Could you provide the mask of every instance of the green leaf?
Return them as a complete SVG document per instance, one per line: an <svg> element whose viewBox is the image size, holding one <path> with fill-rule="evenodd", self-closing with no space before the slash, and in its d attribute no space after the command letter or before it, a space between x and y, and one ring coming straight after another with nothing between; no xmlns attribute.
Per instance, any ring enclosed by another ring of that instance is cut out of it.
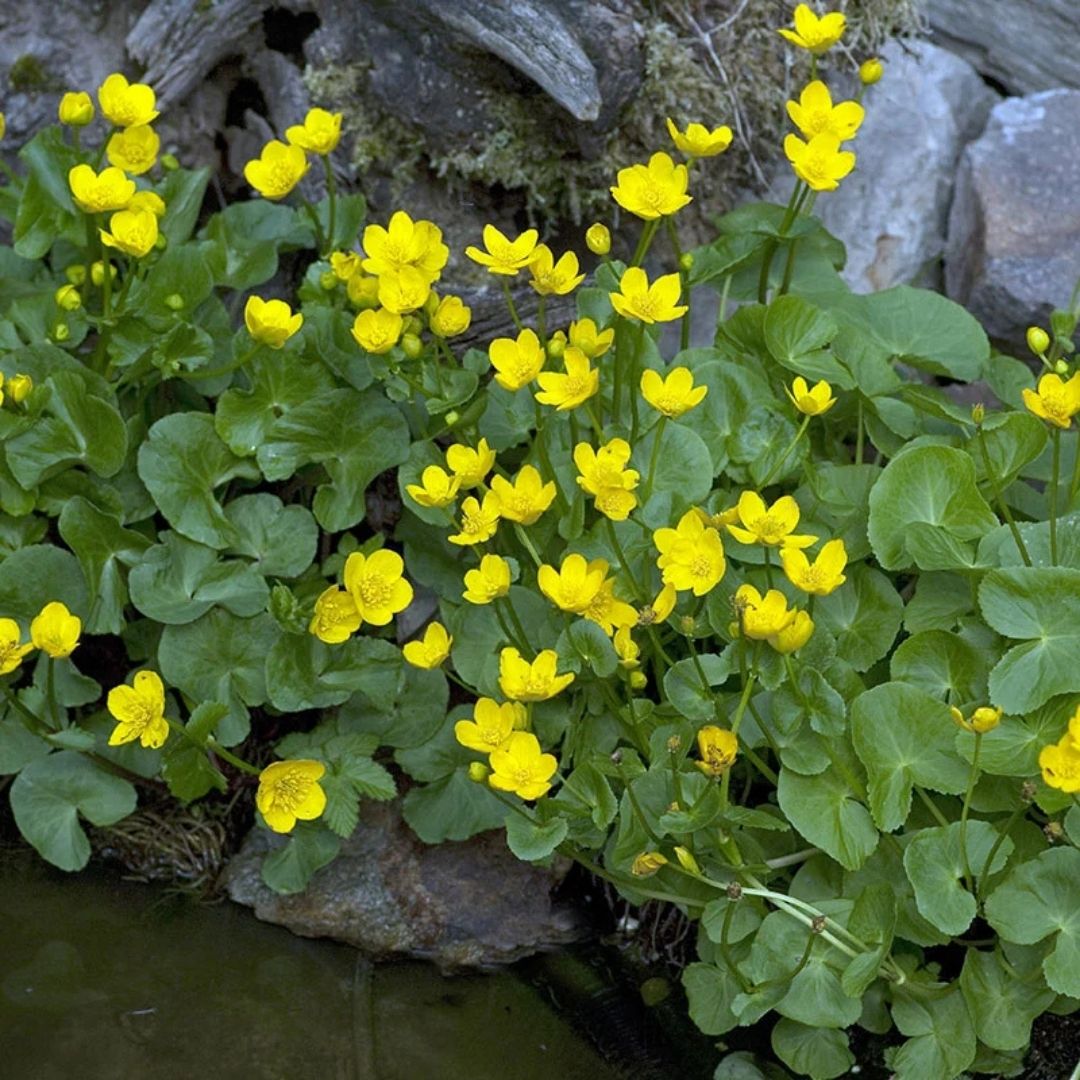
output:
<svg viewBox="0 0 1080 1080"><path fill-rule="evenodd" d="M704 501L712 486L712 476L716 469L708 447L699 435L688 427L668 422L664 426L657 466L653 475L652 493L669 492L676 493L682 506ZM648 475L658 429L655 428L636 445L633 464L640 472L643 484Z"/></svg>
<svg viewBox="0 0 1080 1080"><path fill-rule="evenodd" d="M1054 695L1080 690L1080 668L1075 661L1080 645L1080 570L1046 567L997 569L986 575L979 588L979 602L984 618L997 633L1025 642L1010 648L989 674L990 702L1012 714L1023 714L1039 707Z"/></svg>
<svg viewBox="0 0 1080 1080"><path fill-rule="evenodd" d="M690 1017L705 1035L722 1035L738 1025L738 1019L732 1011L731 1005L741 989L731 973L712 964L692 963L683 970L682 981L687 996Z"/></svg>
<svg viewBox="0 0 1080 1080"><path fill-rule="evenodd" d="M37 758L46 756L51 750L50 744L27 729L22 719L14 711L10 711L0 722L0 775L10 775L18 772L27 764Z"/></svg>
<svg viewBox="0 0 1080 1080"><path fill-rule="evenodd" d="M85 866L90 856L90 844L78 820L80 814L95 826L111 825L133 812L137 802L135 788L126 781L102 770L87 758L77 752L65 750L29 762L17 776L11 788L10 797L13 814L21 833L44 859L63 870L78 870Z"/></svg>
<svg viewBox="0 0 1080 1080"><path fill-rule="evenodd" d="M347 840L353 833L359 821L359 796L347 779L333 772L327 772L319 782L326 796L326 804L320 819L323 824L343 840Z"/></svg>
<svg viewBox="0 0 1080 1080"><path fill-rule="evenodd" d="M985 698L987 667L984 652L959 635L942 630L929 630L914 635L901 643L890 659L891 680L910 684L944 700L952 692L959 702L969 702Z"/></svg>
<svg viewBox="0 0 1080 1080"><path fill-rule="evenodd" d="M382 695L396 690L396 678L400 665L399 654L384 642L371 643L371 639L356 637L337 645L326 645L308 632L302 636L280 635L266 657L266 681L268 697L274 707L284 712L296 712L343 704L355 692L366 687L374 700L378 701Z"/></svg>
<svg viewBox="0 0 1080 1080"><path fill-rule="evenodd" d="M813 615L817 624L835 637L838 657L850 664L858 672L866 671L889 652L900 628L904 604L887 576L863 563L849 569L847 582L829 596L819 598Z"/></svg>
<svg viewBox="0 0 1080 1080"><path fill-rule="evenodd" d="M237 290L245 290L269 280L278 270L278 251L285 245L302 246L309 231L294 208L260 199L234 202L212 216L205 229L205 235L213 243L207 244L207 260L217 284Z"/></svg>
<svg viewBox="0 0 1080 1080"><path fill-rule="evenodd" d="M228 715L228 707L218 702L208 701L200 703L193 711L185 727L191 739L171 735L166 745L162 761L161 772L173 796L186 803L202 797L213 787L224 793L228 787L225 777L210 761L204 748L205 740Z"/></svg>
<svg viewBox="0 0 1080 1080"><path fill-rule="evenodd" d="M987 478L981 441L985 441L985 448L991 464L992 474L1000 491L1005 491L1026 465L1038 458L1045 448L1048 438L1045 423L1027 412L1013 412L989 416L982 426L982 440L976 435L969 441L967 449L975 462L979 481L986 482Z"/></svg>
<svg viewBox="0 0 1080 1080"><path fill-rule="evenodd" d="M618 659L610 640L598 624L588 619L576 619L568 628L566 632L570 644L577 654L599 678L610 678L618 668Z"/></svg>
<svg viewBox="0 0 1080 1080"><path fill-rule="evenodd" d="M732 661L728 651L721 654L706 653L697 657L707 686L703 685L701 676L693 658L677 661L664 674L664 692L673 707L682 715L691 721L700 722L714 719L716 712L716 695L714 691L725 682L732 670Z"/></svg>
<svg viewBox="0 0 1080 1080"><path fill-rule="evenodd" d="M985 907L986 918L994 929L1006 940L1020 944L1033 944L1050 937L1050 950L1043 961L1043 970L1048 986L1059 994L1080 997L1080 909L1076 902L1077 883L1080 879L1080 850L1070 847L1047 849L1033 859L1015 866L1004 880L987 899Z"/></svg>
<svg viewBox="0 0 1080 1080"><path fill-rule="evenodd" d="M789 724L800 724L805 720L816 733L832 737L843 735L846 730L846 706L843 698L821 673L813 667L803 666L797 672L798 689L787 682L776 691L772 699L772 709L784 711Z"/></svg>
<svg viewBox="0 0 1080 1080"><path fill-rule="evenodd" d="M899 1049L887 1056L887 1062L896 1074L898 1080L928 1080L932 1077L947 1080L959 1076L973 1061L976 1051L976 1038L971 1018L959 988L954 988L942 996L929 997L899 990L892 1006L892 1017L900 1033L910 1037Z"/></svg>
<svg viewBox="0 0 1080 1080"><path fill-rule="evenodd" d="M1035 985L1030 977L1019 979L1012 964L1007 966L999 951L987 952L968 948L959 983L973 1021L978 1039L988 1047L998 1050L1026 1050L1030 1041L1032 1021L1049 1008L1057 995L1043 985Z"/></svg>
<svg viewBox="0 0 1080 1080"><path fill-rule="evenodd" d="M84 576L76 558L69 552L49 544L40 544L22 548L0 561L0 610L7 616L23 622L28 630L29 623L49 601L61 601L74 613L85 620L88 614L89 600Z"/></svg>
<svg viewBox="0 0 1080 1080"><path fill-rule="evenodd" d="M196 169L179 169L168 173L161 186L160 193L168 208L168 213L161 221L161 231L171 244L179 244L189 239L200 213L211 170L207 166Z"/></svg>
<svg viewBox="0 0 1080 1080"><path fill-rule="evenodd" d="M518 813L512 811L507 813L505 821L507 844L515 856L523 861L538 862L549 858L566 836L568 831L567 820L562 817L556 817L545 823L527 820Z"/></svg>
<svg viewBox="0 0 1080 1080"><path fill-rule="evenodd" d="M868 804L878 827L887 833L899 828L908 818L914 784L940 792L958 794L965 790L969 771L967 763L957 754L954 744L955 727L946 704L915 687L901 683L889 682L870 689L855 699L851 709L851 728L854 747L868 774Z"/></svg>
<svg viewBox="0 0 1080 1080"><path fill-rule="evenodd" d="M314 873L333 860L340 851L340 838L319 823L299 822L284 846L265 855L261 869L262 881L278 894L289 895L301 892L305 889Z"/></svg>
<svg viewBox="0 0 1080 1080"><path fill-rule="evenodd" d="M300 576L312 563L316 555L318 540L318 527L310 511L298 504L284 505L276 495L261 493L238 497L225 506L225 515L233 526L238 539L228 550L255 560L253 569L262 575L288 578Z"/></svg>
<svg viewBox="0 0 1080 1080"><path fill-rule="evenodd" d="M212 292L213 280L202 245L194 243L169 245L141 280L136 278L131 290L129 301L130 308L145 315L159 315L171 320L176 317L170 302L178 295L183 301L185 311L194 311Z"/></svg>
<svg viewBox="0 0 1080 1080"><path fill-rule="evenodd" d="M804 776L784 766L781 770L777 794L780 807L790 822L809 843L819 847L849 870L857 870L878 844L878 833L868 811L858 800L838 770L832 769L816 776Z"/></svg>
<svg viewBox="0 0 1080 1080"><path fill-rule="evenodd" d="M379 801L386 801L395 797L397 790L393 777L385 767L367 757L357 756L349 756L339 760L339 768L342 775L346 777L360 796Z"/></svg>
<svg viewBox="0 0 1080 1080"><path fill-rule="evenodd" d="M506 814L506 808L485 785L471 781L465 768L459 768L440 779L410 789L402 801L402 811L404 819L423 842L429 844L441 843L447 840L460 841L502 825Z"/></svg>
<svg viewBox="0 0 1080 1080"><path fill-rule="evenodd" d="M154 424L138 453L138 474L162 513L176 531L182 535L216 549L226 548L236 540L236 532L216 498L215 489L237 477L256 480L258 472L251 463L235 456L215 433L212 418L204 413L177 413L165 417Z"/></svg>
<svg viewBox="0 0 1080 1080"><path fill-rule="evenodd" d="M856 1060L849 1048L846 1033L836 1029L813 1027L782 1017L774 1026L771 1036L771 1044L774 1051L781 1060L800 1075L808 1076L815 1080L831 1080L847 1073Z"/></svg>

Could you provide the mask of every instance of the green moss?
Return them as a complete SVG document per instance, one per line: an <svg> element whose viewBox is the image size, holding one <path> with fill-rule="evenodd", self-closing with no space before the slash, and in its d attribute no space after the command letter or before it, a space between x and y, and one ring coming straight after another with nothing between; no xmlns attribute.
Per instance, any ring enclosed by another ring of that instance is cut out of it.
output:
<svg viewBox="0 0 1080 1080"><path fill-rule="evenodd" d="M9 70L8 77L9 84L12 90L24 92L42 90L49 85L49 76L41 60L33 54L25 54L16 59L12 64Z"/></svg>

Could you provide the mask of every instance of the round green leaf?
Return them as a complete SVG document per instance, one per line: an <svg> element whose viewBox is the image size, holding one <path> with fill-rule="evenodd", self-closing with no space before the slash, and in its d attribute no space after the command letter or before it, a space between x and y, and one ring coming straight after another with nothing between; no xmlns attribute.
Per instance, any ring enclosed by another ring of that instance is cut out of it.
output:
<svg viewBox="0 0 1080 1080"><path fill-rule="evenodd" d="M318 541L318 527L312 514L304 506L293 504L287 506L276 496L266 492L238 497L225 506L225 514L234 527L237 539L228 550L255 560L253 568L259 575L288 578L300 576L314 562Z"/></svg>
<svg viewBox="0 0 1080 1080"><path fill-rule="evenodd" d="M879 837L870 814L850 789L838 770L831 769L819 775L805 776L794 772L785 766L781 768L777 794L780 807L791 823L808 842L819 847L849 870L857 870L877 846Z"/></svg>
<svg viewBox="0 0 1080 1080"><path fill-rule="evenodd" d="M783 1017L774 1026L771 1036L771 1044L774 1051L781 1060L800 1075L810 1077L814 1080L831 1080L847 1073L856 1060L849 1048L846 1034L838 1029L808 1026Z"/></svg>

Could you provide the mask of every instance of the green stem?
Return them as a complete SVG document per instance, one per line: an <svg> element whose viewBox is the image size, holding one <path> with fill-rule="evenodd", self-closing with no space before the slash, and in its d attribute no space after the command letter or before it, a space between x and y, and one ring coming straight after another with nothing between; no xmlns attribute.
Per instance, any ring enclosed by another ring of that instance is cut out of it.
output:
<svg viewBox="0 0 1080 1080"><path fill-rule="evenodd" d="M1027 803L1021 803L1011 814L1004 826L999 832L993 844L975 881L975 893L977 900L981 900L993 861L1016 821L1027 809Z"/></svg>
<svg viewBox="0 0 1080 1080"><path fill-rule="evenodd" d="M942 828L948 828L949 822L941 811L922 787L915 785L914 790L927 809Z"/></svg>
<svg viewBox="0 0 1080 1080"><path fill-rule="evenodd" d="M505 275L499 275L500 283L505 301L510 315L516 327L519 332L525 328L519 316L507 281Z"/></svg>
<svg viewBox="0 0 1080 1080"><path fill-rule="evenodd" d="M46 698L49 726L56 731L60 726L55 690L54 664L57 662L50 657L47 661L45 684L46 688Z"/></svg>
<svg viewBox="0 0 1080 1080"><path fill-rule="evenodd" d="M255 355L262 346L256 341L250 349L242 353L227 364L209 371L197 370L182 375L188 381L202 381L220 377L233 372L246 365Z"/></svg>
<svg viewBox="0 0 1080 1080"><path fill-rule="evenodd" d="M1052 472L1049 496L1049 519L1050 561L1052 566L1056 566L1058 559L1057 534L1058 493L1060 466L1060 454L1061 430L1055 426L1052 431Z"/></svg>
<svg viewBox="0 0 1080 1080"><path fill-rule="evenodd" d="M863 462L864 450L864 408L862 399L860 395L857 408L857 428L855 454L855 464L860 466Z"/></svg>
<svg viewBox="0 0 1080 1080"><path fill-rule="evenodd" d="M636 797L632 789L631 783L627 783L625 787L625 791L632 809L640 824L651 840L658 848L662 846L662 842L650 825L644 815Z"/></svg>
<svg viewBox="0 0 1080 1080"><path fill-rule="evenodd" d="M302 203L312 221L316 243L316 250L321 253L326 250L326 243L317 211L310 201L302 197Z"/></svg>
<svg viewBox="0 0 1080 1080"><path fill-rule="evenodd" d="M765 305L768 301L768 289L771 266L779 242L774 238L767 243L762 256L762 264L759 276L758 289L758 302ZM779 231L781 236L785 236L796 216L806 188L800 180L794 187L785 212Z"/></svg>
<svg viewBox="0 0 1080 1080"><path fill-rule="evenodd" d="M496 600L493 605L497 620L508 642L512 645L524 656L528 651L526 637L519 638L513 628L507 621L498 600Z"/></svg>
<svg viewBox="0 0 1080 1080"><path fill-rule="evenodd" d="M805 415L794 437L789 443L780 458L773 466L763 481L757 486L763 491L780 471L806 431L811 418L809 415Z"/></svg>
<svg viewBox="0 0 1080 1080"><path fill-rule="evenodd" d="M639 428L639 410L638 399L640 392L640 369L641 357L644 347L645 323L639 321L636 334L634 347L631 353L630 375L628 387L631 407L631 429L630 446L636 445Z"/></svg>
<svg viewBox="0 0 1080 1080"><path fill-rule="evenodd" d="M512 626L518 635L520 640L527 645L529 638L509 597L502 597L502 601L509 615Z"/></svg>
<svg viewBox="0 0 1080 1080"><path fill-rule="evenodd" d="M547 346L546 321L546 295L540 295L538 300L537 319L537 330L541 348L546 352Z"/></svg>
<svg viewBox="0 0 1080 1080"><path fill-rule="evenodd" d="M328 258L334 247L336 226L337 192L336 179L334 175L329 154L324 154L322 158L326 177L327 195L329 207L328 212L328 233L325 250L323 254L323 258Z"/></svg>
<svg viewBox="0 0 1080 1080"><path fill-rule="evenodd" d="M628 560L620 542L614 524L611 519L605 516L604 520L607 531L621 568L628 578L636 600L640 603L644 603L647 599L645 592L640 588L631 568Z"/></svg>
<svg viewBox="0 0 1080 1080"><path fill-rule="evenodd" d="M663 434L668 417L662 414L654 430L654 440L646 482L641 498L642 506L647 502L652 493L655 475L659 459Z"/></svg>
<svg viewBox="0 0 1080 1080"><path fill-rule="evenodd" d="M962 806L959 835L965 887L974 894L975 881L972 874L966 843L967 825L972 796L979 774L979 762L982 739L982 733L974 732L974 747L968 782Z"/></svg>
<svg viewBox="0 0 1080 1080"><path fill-rule="evenodd" d="M546 442L543 436L543 417L540 403L534 395L533 399L536 436L534 443L546 474L544 478L553 480L556 487L556 500L560 513L565 512L569 509L569 505L561 487L560 480L553 467L549 456Z"/></svg>
<svg viewBox="0 0 1080 1080"><path fill-rule="evenodd" d="M756 671L751 670L744 685L732 722L731 731L737 738L739 730L757 675ZM731 768L729 767L724 773L721 779L721 803L723 808L727 808L729 801L729 795Z"/></svg>
<svg viewBox="0 0 1080 1080"><path fill-rule="evenodd" d="M763 546L764 568L767 587L772 590L773 584L771 552L771 548L767 545Z"/></svg>
<svg viewBox="0 0 1080 1080"><path fill-rule="evenodd" d="M1077 493L1080 488L1080 432L1078 432L1077 441L1077 445L1075 449L1074 466L1069 488L1069 501L1068 505L1070 509Z"/></svg>
<svg viewBox="0 0 1080 1080"><path fill-rule="evenodd" d="M977 438L980 448L986 474L999 509L1006 521L1024 565L1029 567L1033 565L1026 545L1015 521L1004 498L991 462L983 429L980 423L976 429ZM1080 464L1080 453L1076 459Z"/></svg>
<svg viewBox="0 0 1080 1080"><path fill-rule="evenodd" d="M518 523L514 523L514 531L519 541L528 553L537 568L542 564L542 560L523 526Z"/></svg>
<svg viewBox="0 0 1080 1080"><path fill-rule="evenodd" d="M630 263L630 267L635 267L640 265L646 254L659 225L659 219L655 219L647 221L643 228L636 250Z"/></svg>
<svg viewBox="0 0 1080 1080"><path fill-rule="evenodd" d="M690 292L688 282L688 275L682 264L683 251L678 237L678 231L673 218L669 216L665 218L665 222L672 246L679 273L681 287L680 302L689 305ZM689 347L690 325L691 312L689 308L681 319L680 338L680 349L685 350Z"/></svg>
<svg viewBox="0 0 1080 1080"><path fill-rule="evenodd" d="M53 730L39 717L32 712L15 694L6 684L1 688L5 699L11 707L21 714L33 732L42 737L47 737Z"/></svg>

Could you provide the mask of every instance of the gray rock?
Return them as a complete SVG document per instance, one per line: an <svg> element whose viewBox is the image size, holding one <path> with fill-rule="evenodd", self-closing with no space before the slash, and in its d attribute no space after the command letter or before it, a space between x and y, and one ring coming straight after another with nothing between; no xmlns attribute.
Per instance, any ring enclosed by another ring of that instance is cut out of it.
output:
<svg viewBox="0 0 1080 1080"><path fill-rule="evenodd" d="M967 148L961 160L950 219L946 272L946 292L980 319L991 337L1022 350L1025 327L1036 322L1044 324L1052 308L1066 306L1080 274L1080 91L1059 90L1004 100L993 109L985 133Z"/></svg>
<svg viewBox="0 0 1080 1080"><path fill-rule="evenodd" d="M546 869L518 861L508 850L501 832L484 834L464 842L428 846L419 841L403 821L396 803L366 803L360 824L334 861L316 873L303 894L278 896L261 881L260 868L264 854L285 842L262 829L254 829L225 871L224 882L232 900L254 908L257 918L281 925L304 937L328 937L351 944L376 958L413 957L432 961L445 968L482 967L507 963L543 949L581 938L582 924L574 911L552 902L551 893L560 878L560 867Z"/></svg>
<svg viewBox="0 0 1080 1080"><path fill-rule="evenodd" d="M927 0L925 13L938 41L968 59L980 72L991 77L1012 93L1024 94L1059 87L1080 88L1080 51L1075 47L1080 34L1080 4L1075 0Z"/></svg>

